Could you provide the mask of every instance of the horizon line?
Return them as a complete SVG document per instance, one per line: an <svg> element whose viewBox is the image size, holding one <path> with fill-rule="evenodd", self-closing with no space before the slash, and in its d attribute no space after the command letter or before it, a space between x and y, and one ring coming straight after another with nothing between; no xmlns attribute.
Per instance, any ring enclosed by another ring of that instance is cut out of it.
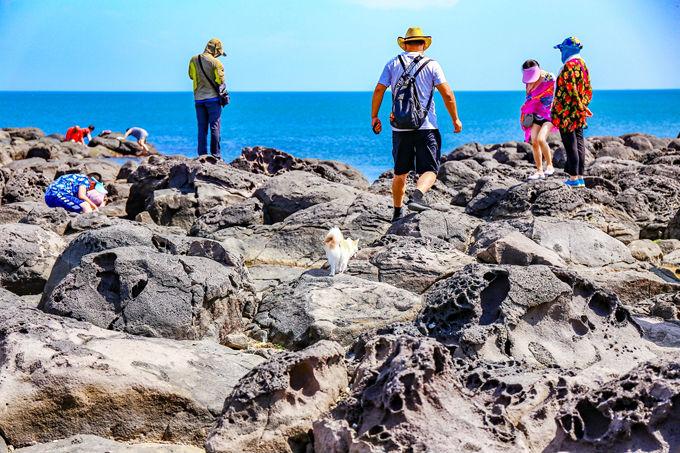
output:
<svg viewBox="0 0 680 453"><path fill-rule="evenodd" d="M8 90L0 89L0 93L118 93L122 94L129 93L142 93L177 94L181 93L192 94L192 90ZM257 94L270 93L274 94L281 93L297 93L308 94L330 93L334 94L341 93L372 93L372 90L263 90L259 91L251 90L236 90L229 93L249 93ZM593 90L598 92L619 91L679 91L680 87L675 88L610 88ZM509 93L524 92L520 89L502 89L494 90L491 89L487 90L453 90L457 93Z"/></svg>

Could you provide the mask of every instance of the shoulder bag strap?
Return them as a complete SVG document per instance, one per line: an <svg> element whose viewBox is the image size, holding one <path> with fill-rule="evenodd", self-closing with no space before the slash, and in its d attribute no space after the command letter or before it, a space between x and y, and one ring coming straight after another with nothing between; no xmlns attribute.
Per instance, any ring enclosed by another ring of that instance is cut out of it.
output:
<svg viewBox="0 0 680 453"><path fill-rule="evenodd" d="M200 53L197 57L200 69L204 76L208 81L215 91L218 96L220 92L218 87L215 81L210 78L205 71L203 66L202 63L201 56Z"/></svg>

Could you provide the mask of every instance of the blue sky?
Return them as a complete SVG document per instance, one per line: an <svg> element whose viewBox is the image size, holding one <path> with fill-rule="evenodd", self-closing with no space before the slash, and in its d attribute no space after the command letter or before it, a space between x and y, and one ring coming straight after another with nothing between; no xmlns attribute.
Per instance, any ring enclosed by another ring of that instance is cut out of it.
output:
<svg viewBox="0 0 680 453"><path fill-rule="evenodd" d="M229 55L224 61L230 88L237 91L367 91L373 88L385 62L399 51L395 39L411 25L419 25L435 38L428 54L440 61L453 88L459 90L504 90L521 89L519 65L527 58L534 58L551 71L559 70L559 53L551 47L568 35L577 35L583 42L595 89L658 88L680 88L680 0L572 0L568 1L444 0L198 0L187 1L151 0L0 0L0 53L3 63L0 73L0 90L107 90L178 91L191 90L185 67L191 55L200 52L210 36L221 37Z"/></svg>

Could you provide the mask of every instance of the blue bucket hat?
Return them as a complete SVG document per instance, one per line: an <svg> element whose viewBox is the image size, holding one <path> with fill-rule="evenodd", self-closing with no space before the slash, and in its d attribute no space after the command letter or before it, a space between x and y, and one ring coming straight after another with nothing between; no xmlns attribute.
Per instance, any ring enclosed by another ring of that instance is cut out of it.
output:
<svg viewBox="0 0 680 453"><path fill-rule="evenodd" d="M584 48L580 40L576 37L571 36L567 38L561 43L553 47L556 49L569 48L580 49Z"/></svg>

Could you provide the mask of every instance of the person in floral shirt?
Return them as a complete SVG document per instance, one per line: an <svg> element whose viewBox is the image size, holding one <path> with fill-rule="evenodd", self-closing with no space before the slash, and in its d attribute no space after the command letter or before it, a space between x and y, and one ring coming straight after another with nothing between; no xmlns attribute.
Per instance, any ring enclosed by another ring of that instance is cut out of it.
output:
<svg viewBox="0 0 680 453"><path fill-rule="evenodd" d="M585 145L583 133L583 129L587 127L586 118L592 115L588 107L592 97L592 91L588 69L580 54L583 44L575 37L569 37L554 48L561 50L562 61L564 65L557 78L555 95L551 110L552 123L559 129L566 153L566 161L565 170L571 177L564 183L571 187L585 187L585 183L583 178L585 161Z"/></svg>

